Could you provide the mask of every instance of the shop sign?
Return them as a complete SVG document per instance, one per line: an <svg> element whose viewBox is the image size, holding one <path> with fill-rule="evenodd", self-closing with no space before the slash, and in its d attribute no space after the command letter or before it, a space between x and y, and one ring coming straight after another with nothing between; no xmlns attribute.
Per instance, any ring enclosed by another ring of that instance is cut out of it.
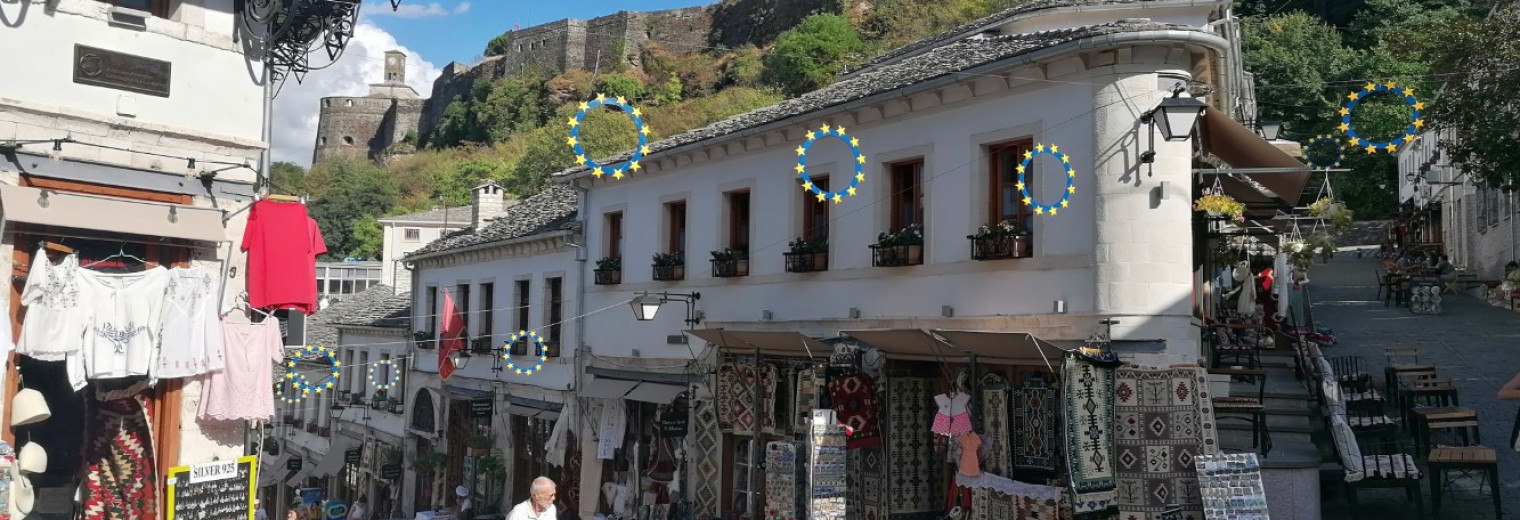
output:
<svg viewBox="0 0 1520 520"><path fill-rule="evenodd" d="M206 518L205 513L216 511L251 512L249 508L255 497L255 469L258 457L254 455L247 455L232 461L173 467L167 471L164 491L169 505L166 509L165 520L200 520Z"/></svg>
<svg viewBox="0 0 1520 520"><path fill-rule="evenodd" d="M81 45L74 45L73 83L96 86L168 98L170 94L170 82L172 67L170 62Z"/></svg>
<svg viewBox="0 0 1520 520"><path fill-rule="evenodd" d="M392 463L381 466L381 479L394 480L400 478L402 474L402 465L398 463Z"/></svg>
<svg viewBox="0 0 1520 520"><path fill-rule="evenodd" d="M292 458L287 460L286 469L292 471L296 471L302 469L303 465L303 460L299 458Z"/></svg>
<svg viewBox="0 0 1520 520"><path fill-rule="evenodd" d="M475 399L470 401L470 412L472 418L489 418L493 416L494 410L494 401L491 399Z"/></svg>
<svg viewBox="0 0 1520 520"><path fill-rule="evenodd" d="M326 507L326 516L327 520L346 520L349 512L349 508L348 504L339 502L329 502Z"/></svg>
<svg viewBox="0 0 1520 520"><path fill-rule="evenodd" d="M362 448L351 448L346 450L344 455L345 464L356 465L362 461Z"/></svg>
<svg viewBox="0 0 1520 520"><path fill-rule="evenodd" d="M659 437L668 438L686 437L689 425L689 408L684 399L677 399L673 404L665 407L664 413L660 415L657 424Z"/></svg>

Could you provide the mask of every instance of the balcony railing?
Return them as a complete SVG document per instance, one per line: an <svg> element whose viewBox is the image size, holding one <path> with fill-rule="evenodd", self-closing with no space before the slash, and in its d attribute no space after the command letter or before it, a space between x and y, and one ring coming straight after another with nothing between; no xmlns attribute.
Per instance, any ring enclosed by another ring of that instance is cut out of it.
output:
<svg viewBox="0 0 1520 520"><path fill-rule="evenodd" d="M672 266L665 266L653 265L652 279L656 281L673 281L684 280L685 276L685 266L678 265Z"/></svg>
<svg viewBox="0 0 1520 520"><path fill-rule="evenodd" d="M893 267L919 265L923 264L922 245L888 245L874 244L870 246L873 252L873 265L877 267Z"/></svg>
<svg viewBox="0 0 1520 520"><path fill-rule="evenodd" d="M790 252L784 253L785 263L785 271L793 273L800 273L824 271L828 269L828 262L829 256L827 252L815 253L795 253Z"/></svg>
<svg viewBox="0 0 1520 520"><path fill-rule="evenodd" d="M973 259L981 261L1032 257L1032 251L1030 234L1021 235L1000 235L996 236L970 237Z"/></svg>
<svg viewBox="0 0 1520 520"><path fill-rule="evenodd" d="M614 270L610 269L606 270L594 270L594 285L616 285L621 283L621 269Z"/></svg>

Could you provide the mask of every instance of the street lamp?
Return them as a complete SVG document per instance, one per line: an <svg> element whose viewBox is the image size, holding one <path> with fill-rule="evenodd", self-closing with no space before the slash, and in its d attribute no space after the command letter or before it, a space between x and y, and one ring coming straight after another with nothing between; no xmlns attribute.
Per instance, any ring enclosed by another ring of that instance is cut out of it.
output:
<svg viewBox="0 0 1520 520"><path fill-rule="evenodd" d="M1207 107L1205 103L1198 99L1191 97L1184 98L1179 95L1186 91L1185 85L1179 83L1174 89L1172 96L1163 100L1157 107L1141 116L1141 122L1153 126L1159 126L1164 140L1169 142L1186 141L1192 138L1194 126Z"/></svg>
<svg viewBox="0 0 1520 520"><path fill-rule="evenodd" d="M456 369L463 370L467 365L472 356L465 348L461 348L452 352L447 357Z"/></svg>
<svg viewBox="0 0 1520 520"><path fill-rule="evenodd" d="M700 297L700 293L641 293L629 302L637 321L650 321L654 319L659 309L665 302L680 301L687 303L687 317L685 321L687 325L693 328L700 323L701 319L696 313L695 304Z"/></svg>
<svg viewBox="0 0 1520 520"><path fill-rule="evenodd" d="M1263 119L1258 122L1258 131L1260 136L1269 141L1275 141L1280 137L1283 126L1282 121L1277 119Z"/></svg>
<svg viewBox="0 0 1520 520"><path fill-rule="evenodd" d="M330 408L330 416L333 421L340 420L346 407L340 404L334 403Z"/></svg>

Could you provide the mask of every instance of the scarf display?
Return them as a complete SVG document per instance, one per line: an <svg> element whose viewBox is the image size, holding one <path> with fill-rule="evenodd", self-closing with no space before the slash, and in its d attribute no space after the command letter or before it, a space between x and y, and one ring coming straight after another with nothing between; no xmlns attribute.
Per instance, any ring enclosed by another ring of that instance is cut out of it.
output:
<svg viewBox="0 0 1520 520"><path fill-rule="evenodd" d="M158 480L150 422L139 389L135 387L119 391L99 393L91 400L86 425L86 444L84 450L86 470L83 516L85 520L156 520L158 513Z"/></svg>

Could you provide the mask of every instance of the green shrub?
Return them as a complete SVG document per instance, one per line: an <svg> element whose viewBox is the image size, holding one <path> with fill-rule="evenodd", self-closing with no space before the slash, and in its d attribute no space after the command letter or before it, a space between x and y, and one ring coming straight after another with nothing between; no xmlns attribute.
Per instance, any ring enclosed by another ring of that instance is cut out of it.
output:
<svg viewBox="0 0 1520 520"><path fill-rule="evenodd" d="M765 57L762 75L765 81L780 88L788 94L794 96L818 89L831 83L834 76L850 61L859 58L866 46L859 32L843 16L822 14L810 16L797 26L781 34L772 49Z"/></svg>

